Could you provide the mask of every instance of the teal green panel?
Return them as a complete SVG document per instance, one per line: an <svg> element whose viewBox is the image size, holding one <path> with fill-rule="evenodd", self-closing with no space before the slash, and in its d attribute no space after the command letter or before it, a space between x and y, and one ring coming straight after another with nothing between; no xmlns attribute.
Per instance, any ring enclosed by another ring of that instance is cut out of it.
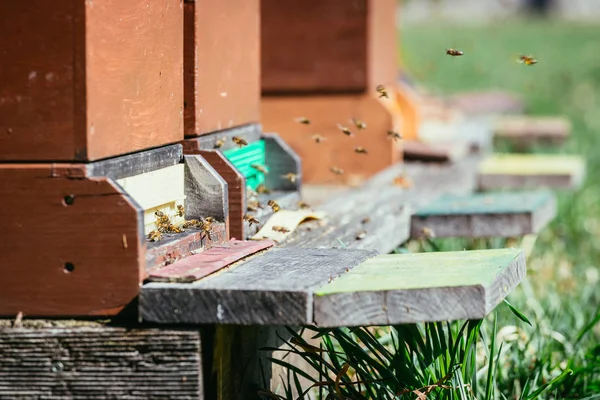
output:
<svg viewBox="0 0 600 400"><path fill-rule="evenodd" d="M230 149L223 152L226 158L243 174L246 179L247 187L254 189L264 182L264 174L251 167L254 164L265 165L265 144L263 140L253 142L246 146L239 148Z"/></svg>

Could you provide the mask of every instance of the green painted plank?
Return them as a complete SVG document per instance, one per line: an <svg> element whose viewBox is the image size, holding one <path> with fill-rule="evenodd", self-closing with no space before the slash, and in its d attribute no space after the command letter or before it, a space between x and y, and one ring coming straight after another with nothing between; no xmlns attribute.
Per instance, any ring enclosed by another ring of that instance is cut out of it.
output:
<svg viewBox="0 0 600 400"><path fill-rule="evenodd" d="M260 184L264 183L265 178L264 174L251 167L254 164L265 165L265 144L263 140L259 140L248 144L248 145L241 148L230 149L223 152L223 154L240 172L246 179L247 187L254 189Z"/></svg>
<svg viewBox="0 0 600 400"><path fill-rule="evenodd" d="M442 196L426 206L418 210L415 214L416 217L423 217L449 215L495 214L508 214L531 213L539 209L549 202L553 201L553 194L547 191L536 191L534 192L504 192L478 193L460 196L452 195L448 195Z"/></svg>
<svg viewBox="0 0 600 400"><path fill-rule="evenodd" d="M479 172L483 174L512 175L541 175L564 174L579 174L585 170L585 162L583 157L571 155L537 154L495 154L483 160L479 167Z"/></svg>
<svg viewBox="0 0 600 400"><path fill-rule="evenodd" d="M498 274L522 254L522 250L514 249L496 249L492 250L398 254L382 255L369 259L341 277L315 291L316 296L323 296L336 293L343 293L367 291L381 291L415 289L423 288L486 285L492 282Z"/></svg>

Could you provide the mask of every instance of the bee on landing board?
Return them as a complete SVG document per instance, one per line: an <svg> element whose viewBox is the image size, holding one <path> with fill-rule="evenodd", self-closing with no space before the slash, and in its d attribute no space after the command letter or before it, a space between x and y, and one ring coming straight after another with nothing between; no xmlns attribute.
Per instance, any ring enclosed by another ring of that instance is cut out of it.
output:
<svg viewBox="0 0 600 400"><path fill-rule="evenodd" d="M295 121L301 124L309 125L311 122L308 118L304 117L297 117L299 118L295 118Z"/></svg>
<svg viewBox="0 0 600 400"><path fill-rule="evenodd" d="M367 128L367 124L363 121L355 118L352 118L351 121L356 128L361 129L365 129Z"/></svg>
<svg viewBox="0 0 600 400"><path fill-rule="evenodd" d="M184 228L189 228L195 226L199 226L201 222L196 219L192 219L192 220L185 221L182 226Z"/></svg>
<svg viewBox="0 0 600 400"><path fill-rule="evenodd" d="M281 176L281 177L286 179L290 181L291 183L295 183L297 179L297 175L294 173L288 173Z"/></svg>
<svg viewBox="0 0 600 400"><path fill-rule="evenodd" d="M232 136L232 141L241 148L242 147L243 147L249 144L248 143L245 139L234 136L233 138Z"/></svg>
<svg viewBox="0 0 600 400"><path fill-rule="evenodd" d="M314 142L318 144L319 143L323 142L327 138L318 134L315 134L311 136L311 138Z"/></svg>
<svg viewBox="0 0 600 400"><path fill-rule="evenodd" d="M272 229L273 231L283 233L288 233L291 231L287 228L282 226L273 226Z"/></svg>
<svg viewBox="0 0 600 400"><path fill-rule="evenodd" d="M393 130L388 130L387 135L388 139L390 139L396 141L400 139L402 139L402 135L399 133Z"/></svg>
<svg viewBox="0 0 600 400"><path fill-rule="evenodd" d="M158 231L154 230L150 232L147 237L150 241L155 242L161 240L162 236L162 234Z"/></svg>
<svg viewBox="0 0 600 400"><path fill-rule="evenodd" d="M181 217L183 217L185 212L184 206L179 204L177 206L177 215Z"/></svg>
<svg viewBox="0 0 600 400"><path fill-rule="evenodd" d="M395 178L394 177L393 183L394 185L399 186L403 188L410 188L414 185L413 184L411 179L405 176L399 176Z"/></svg>
<svg viewBox="0 0 600 400"><path fill-rule="evenodd" d="M331 168L330 166L330 171L336 175L340 175L344 174L344 170L340 168L333 166Z"/></svg>
<svg viewBox="0 0 600 400"><path fill-rule="evenodd" d="M199 226L199 227L207 238L212 241L212 235L211 237L212 231L212 223L215 219L211 217L208 217L203 220L205 221L200 221Z"/></svg>
<svg viewBox="0 0 600 400"><path fill-rule="evenodd" d="M214 148L218 148L222 147L225 143L226 142L226 138L224 137L215 141Z"/></svg>
<svg viewBox="0 0 600 400"><path fill-rule="evenodd" d="M348 127L338 124L337 125L338 129L344 134L347 136L353 136L353 134Z"/></svg>
<svg viewBox="0 0 600 400"><path fill-rule="evenodd" d="M255 224L257 225L261 222L258 219L253 216L246 214L244 214L243 219L247 221L251 227L253 225L251 224Z"/></svg>
<svg viewBox="0 0 600 400"><path fill-rule="evenodd" d="M456 49L454 49L451 48L446 50L446 54L452 56L461 56L465 54L461 51Z"/></svg>
<svg viewBox="0 0 600 400"><path fill-rule="evenodd" d="M364 230L360 230L362 231L357 232L355 236L356 241L357 240L361 240L365 238L367 234L368 233Z"/></svg>
<svg viewBox="0 0 600 400"><path fill-rule="evenodd" d="M297 205L299 209L309 209L312 207L309 204L303 201L299 201Z"/></svg>
<svg viewBox="0 0 600 400"><path fill-rule="evenodd" d="M268 171L266 167L262 165L256 164L252 164L251 167L264 174L268 174Z"/></svg>
<svg viewBox="0 0 600 400"><path fill-rule="evenodd" d="M370 218L368 217L366 217L361 220L361 224L365 225L366 224L370 222Z"/></svg>
<svg viewBox="0 0 600 400"><path fill-rule="evenodd" d="M388 93L386 89L383 85L378 85L376 88L377 93L379 93L379 98L386 97L384 98L389 98Z"/></svg>
<svg viewBox="0 0 600 400"><path fill-rule="evenodd" d="M531 56L521 55L518 59L517 61L526 65L533 65L539 62Z"/></svg>
<svg viewBox="0 0 600 400"><path fill-rule="evenodd" d="M367 150L364 147L358 146L354 148L354 152L358 154L368 154Z"/></svg>
<svg viewBox="0 0 600 400"><path fill-rule="evenodd" d="M268 200L267 204L272 208L273 212L277 212L281 209L279 205L276 201L272 200Z"/></svg>

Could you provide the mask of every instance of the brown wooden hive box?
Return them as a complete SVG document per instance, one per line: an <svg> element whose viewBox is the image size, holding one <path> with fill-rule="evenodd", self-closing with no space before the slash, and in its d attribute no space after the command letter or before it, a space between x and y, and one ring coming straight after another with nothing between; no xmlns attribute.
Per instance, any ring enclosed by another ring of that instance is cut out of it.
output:
<svg viewBox="0 0 600 400"><path fill-rule="evenodd" d="M116 315L138 296L140 284L151 271L228 240L228 211L227 182L199 155L183 155L182 145L171 145L160 148L86 164L49 163L45 164L0 164L0 219L4 222L0 234L0 251L3 255L0 264L0 315L15 315L20 312L30 316L61 316ZM165 213L175 227L184 227L183 232L163 233L159 241L150 241L149 232L160 230L156 210ZM208 217L214 217L208 233L199 226L183 226L186 220L202 220Z"/></svg>
<svg viewBox="0 0 600 400"><path fill-rule="evenodd" d="M0 76L2 87L0 98L0 161L91 161L177 142L183 138L183 3L179 0L144 1L140 0L107 0L103 1L65 0L47 1L0 1L0 15L6 16L0 26L0 57L3 61Z"/></svg>

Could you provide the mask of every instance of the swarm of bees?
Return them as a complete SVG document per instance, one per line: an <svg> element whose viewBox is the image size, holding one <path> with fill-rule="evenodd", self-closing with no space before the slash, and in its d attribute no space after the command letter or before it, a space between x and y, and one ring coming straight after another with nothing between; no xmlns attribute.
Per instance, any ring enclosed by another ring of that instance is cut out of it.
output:
<svg viewBox="0 0 600 400"><path fill-rule="evenodd" d="M256 164L252 164L251 167L260 172L264 174L268 174L268 171L266 167L262 165Z"/></svg>
<svg viewBox="0 0 600 400"><path fill-rule="evenodd" d="M292 183L295 183L297 180L297 174L293 173L288 173L283 175L280 177L284 178Z"/></svg>
<svg viewBox="0 0 600 400"><path fill-rule="evenodd" d="M291 231L287 228L282 226L273 226L272 229L273 231L283 233L288 233Z"/></svg>
<svg viewBox="0 0 600 400"><path fill-rule="evenodd" d="M248 214L244 214L243 219L248 222L251 227L253 224L258 225L260 222L257 218Z"/></svg>
<svg viewBox="0 0 600 400"><path fill-rule="evenodd" d="M451 48L446 50L446 54L452 56L461 56L465 54L461 51L456 49Z"/></svg>
<svg viewBox="0 0 600 400"><path fill-rule="evenodd" d="M276 201L272 200L268 200L267 205L271 207L273 211L273 212L277 212L281 209L279 205Z"/></svg>
<svg viewBox="0 0 600 400"><path fill-rule="evenodd" d="M241 148L242 147L243 147L249 144L248 143L245 139L234 136L233 138L232 136L232 141Z"/></svg>
<svg viewBox="0 0 600 400"><path fill-rule="evenodd" d="M531 56L525 55L521 55L518 59L517 61L526 65L533 65L535 64L539 62Z"/></svg>

